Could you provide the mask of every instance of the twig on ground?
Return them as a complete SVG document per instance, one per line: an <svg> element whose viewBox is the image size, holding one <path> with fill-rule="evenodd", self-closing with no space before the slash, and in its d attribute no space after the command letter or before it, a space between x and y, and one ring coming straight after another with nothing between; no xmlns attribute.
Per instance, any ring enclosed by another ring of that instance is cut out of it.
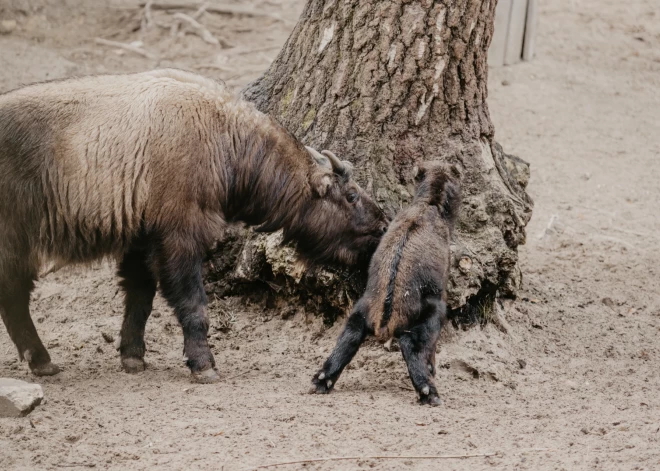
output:
<svg viewBox="0 0 660 471"><path fill-rule="evenodd" d="M54 465L57 467L66 468L81 467L85 467L92 468L96 467L96 463L90 463L84 462L82 463L58 463Z"/></svg>
<svg viewBox="0 0 660 471"><path fill-rule="evenodd" d="M253 370L248 370L244 372L234 376L224 379L224 381L227 381L235 379L243 376L246 375L252 371Z"/></svg>
<svg viewBox="0 0 660 471"><path fill-rule="evenodd" d="M95 38L95 42L96 44L114 47L126 50L150 59L156 59L156 56L141 48L136 46L115 41L112 41L100 38Z"/></svg>
<svg viewBox="0 0 660 471"><path fill-rule="evenodd" d="M554 223L558 216L555 214L553 214L548 223L546 227L537 237L540 240L544 238L544 237L552 227Z"/></svg>
<svg viewBox="0 0 660 471"><path fill-rule="evenodd" d="M463 459L477 457L488 457L498 455L494 452L489 452L487 453L468 454L456 455L415 456L365 456L343 457L332 457L283 462L259 466L253 469L264 469L297 464L323 462L338 461L361 460L399 460L403 459L414 460L432 460L455 459Z"/></svg>
<svg viewBox="0 0 660 471"><path fill-rule="evenodd" d="M195 19L195 20L199 20L203 14L204 14L209 6L210 6L209 2L204 2L199 8L191 17Z"/></svg>
<svg viewBox="0 0 660 471"><path fill-rule="evenodd" d="M249 8L226 5L208 5L205 10L211 13L231 15L269 18L280 22L287 23L287 21L277 15L270 13ZM155 2L151 5L153 9L162 10L189 9L195 9L199 8L199 4L192 3L162 2ZM140 2L140 7L144 6L146 2Z"/></svg>
<svg viewBox="0 0 660 471"><path fill-rule="evenodd" d="M153 23L151 12L151 7L153 2L152 0L148 0L145 5L144 8L141 29L147 30L151 28Z"/></svg>
<svg viewBox="0 0 660 471"><path fill-rule="evenodd" d="M223 66L218 65L214 64L200 64L193 67L196 69L216 69L225 72L233 72L234 70L235 69L230 69Z"/></svg>
<svg viewBox="0 0 660 471"><path fill-rule="evenodd" d="M198 35L206 42L213 45L219 45L220 41L205 27L196 20L188 15L183 13L178 12L173 15L173 18L187 23L197 35ZM226 43L222 46L227 47Z"/></svg>
<svg viewBox="0 0 660 471"><path fill-rule="evenodd" d="M251 54L259 52L263 52L282 48L279 46L267 46L265 47L252 49L244 48L235 48L229 51L225 51L229 54L234 55Z"/></svg>

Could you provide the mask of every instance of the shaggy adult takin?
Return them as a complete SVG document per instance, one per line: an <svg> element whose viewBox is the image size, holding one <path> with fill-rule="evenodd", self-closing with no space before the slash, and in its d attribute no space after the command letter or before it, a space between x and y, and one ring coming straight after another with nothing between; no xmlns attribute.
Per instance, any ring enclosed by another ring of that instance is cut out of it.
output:
<svg viewBox="0 0 660 471"><path fill-rule="evenodd" d="M412 205L399 213L391 224L371 260L366 292L356 304L332 353L313 379L312 393L327 393L331 391L344 368L351 360L368 334L374 335L381 342L397 337L412 382L422 404L439 405L440 400L432 378L435 374L435 353L437 341L446 318L446 288L450 258L449 244L460 203L460 189L457 170L438 163L427 163L418 168L416 194Z"/></svg>
<svg viewBox="0 0 660 471"><path fill-rule="evenodd" d="M184 356L196 382L212 382L219 379L207 340L208 322L201 270L203 255L227 223L241 222L267 232L283 229L285 240L296 242L300 255L309 261L352 264L372 254L388 224L383 212L352 179L350 165L328 152L323 155L300 144L288 131L249 104L233 96L221 84L191 73L169 69L136 74L95 76L36 84L0 95L0 314L19 353L36 375L53 375L59 371L41 342L29 313L29 297L41 268L49 263L59 267L71 263L85 263L107 256L116 258L125 296L125 314L121 331L120 354L124 370L134 372L144 370L144 332L157 286L174 311L184 333Z"/></svg>

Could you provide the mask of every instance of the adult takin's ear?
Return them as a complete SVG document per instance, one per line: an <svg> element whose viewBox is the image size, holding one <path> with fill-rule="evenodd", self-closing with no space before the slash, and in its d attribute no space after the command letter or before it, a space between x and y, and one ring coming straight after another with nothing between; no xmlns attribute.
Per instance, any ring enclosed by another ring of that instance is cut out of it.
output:
<svg viewBox="0 0 660 471"><path fill-rule="evenodd" d="M427 170L423 163L420 163L413 168L412 175L415 182L417 183L421 182L424 178L426 174Z"/></svg>
<svg viewBox="0 0 660 471"><path fill-rule="evenodd" d="M312 177L311 182L312 190L318 197L323 198L325 197L333 183L333 179L332 175L322 171L320 172L315 172Z"/></svg>

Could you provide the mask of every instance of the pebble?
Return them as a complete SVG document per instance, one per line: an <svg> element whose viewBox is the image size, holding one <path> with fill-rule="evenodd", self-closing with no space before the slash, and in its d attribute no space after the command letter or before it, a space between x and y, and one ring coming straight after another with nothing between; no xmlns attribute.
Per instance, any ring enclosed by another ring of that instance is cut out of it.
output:
<svg viewBox="0 0 660 471"><path fill-rule="evenodd" d="M10 34L16 29L17 25L17 24L16 20L4 20L0 21L0 34Z"/></svg>
<svg viewBox="0 0 660 471"><path fill-rule="evenodd" d="M43 391L40 385L9 378L0 378L0 417L19 417L27 415L43 400Z"/></svg>

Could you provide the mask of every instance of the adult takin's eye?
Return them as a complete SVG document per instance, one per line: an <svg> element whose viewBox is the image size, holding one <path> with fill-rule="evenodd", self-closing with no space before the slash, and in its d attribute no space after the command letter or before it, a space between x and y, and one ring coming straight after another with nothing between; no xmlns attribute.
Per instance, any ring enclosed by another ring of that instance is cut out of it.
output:
<svg viewBox="0 0 660 471"><path fill-rule="evenodd" d="M349 203L354 203L358 201L359 197L359 195L358 194L354 192L351 192L346 195L346 198Z"/></svg>

